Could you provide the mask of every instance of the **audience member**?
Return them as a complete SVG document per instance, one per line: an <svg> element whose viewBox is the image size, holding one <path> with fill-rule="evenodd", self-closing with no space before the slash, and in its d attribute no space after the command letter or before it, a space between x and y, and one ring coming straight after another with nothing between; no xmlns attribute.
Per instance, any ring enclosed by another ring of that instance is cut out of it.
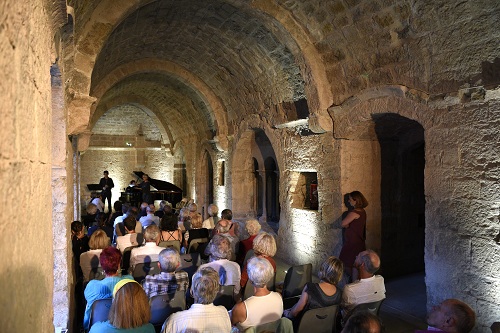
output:
<svg viewBox="0 0 500 333"><path fill-rule="evenodd" d="M178 240L180 243L182 240L182 234L179 228L177 221L177 217L173 214L172 207L167 205L164 209L165 213L160 222L160 231L161 229L160 241L165 241Z"/></svg>
<svg viewBox="0 0 500 333"><path fill-rule="evenodd" d="M77 265L74 267L78 267L79 267L81 254L89 250L89 240L88 236L84 232L84 226L82 222L78 221L74 221L71 225L71 229L72 251ZM77 268L77 277L81 273Z"/></svg>
<svg viewBox="0 0 500 333"><path fill-rule="evenodd" d="M176 271L180 265L180 256L178 251L173 246L162 250L159 254L158 259L159 263L158 264L161 271L160 274L152 275L147 275L143 283L144 289L148 297L151 297L162 294L173 293L177 290L183 291L188 289L189 284L189 278L187 272L180 270Z"/></svg>
<svg viewBox="0 0 500 333"><path fill-rule="evenodd" d="M209 239L209 234L208 229L204 228L202 228L202 219L201 215L197 214L193 216L191 216L191 228L185 232L184 237L184 245L187 250L188 248L190 243L190 239L205 238Z"/></svg>
<svg viewBox="0 0 500 333"><path fill-rule="evenodd" d="M163 216L164 216L165 212L165 210L164 212L166 206L170 206L170 209L172 209L172 207L170 203L164 200L161 200L159 204L159 210L155 212L155 216L159 217L160 221Z"/></svg>
<svg viewBox="0 0 500 333"><path fill-rule="evenodd" d="M342 317L346 320L355 306L361 304L379 301L385 298L385 288L383 276L373 274L380 268L380 258L373 250L367 250L358 254L354 263L354 267L358 270L359 274L360 280L354 282L345 286L342 296Z"/></svg>
<svg viewBox="0 0 500 333"><path fill-rule="evenodd" d="M146 216L147 214L147 207L149 206L148 202L144 202L146 201L142 202L139 209L138 214L136 217L137 220L139 221L141 217Z"/></svg>
<svg viewBox="0 0 500 333"><path fill-rule="evenodd" d="M428 315L427 320L429 326L427 330L419 330L415 333L434 332L442 332L465 333L471 332L475 325L476 315L469 305L457 299L448 299L433 307Z"/></svg>
<svg viewBox="0 0 500 333"><path fill-rule="evenodd" d="M141 245L143 242L143 238L142 234L138 234L135 229L137 222L133 216L128 216L124 221L124 226L126 234L122 236L118 236L116 240L116 247L123 253L126 248L128 247Z"/></svg>
<svg viewBox="0 0 500 333"><path fill-rule="evenodd" d="M115 228L118 223L122 223L124 219L128 216L129 208L130 210L130 205L126 203L124 204L122 204L122 214L115 217L113 224L113 225Z"/></svg>
<svg viewBox="0 0 500 333"><path fill-rule="evenodd" d="M115 202L113 205L114 212L111 214L110 215L108 220L108 224L114 226L114 222L117 217L123 215L123 205L121 201L115 201Z"/></svg>
<svg viewBox="0 0 500 333"><path fill-rule="evenodd" d="M209 263L205 264L199 267L210 267L216 270L220 277L220 285L234 285L235 299L239 299L241 272L239 265L235 262L227 260L231 257L231 248L229 240L225 236L219 235L215 235L210 242L207 248L207 252L209 255Z"/></svg>
<svg viewBox="0 0 500 333"><path fill-rule="evenodd" d="M210 204L207 209L207 212L209 216L209 218L203 221L202 228L206 228L210 230L214 229L219 219L217 213L218 215L218 207L214 204Z"/></svg>
<svg viewBox="0 0 500 333"><path fill-rule="evenodd" d="M160 221L159 217L154 215L155 211L154 205L150 205L146 207L146 215L141 217L139 220L142 226L142 228L145 228L153 224L159 226Z"/></svg>
<svg viewBox="0 0 500 333"><path fill-rule="evenodd" d="M88 228L92 226L96 223L96 218L98 210L96 205L92 203L89 203L86 208L86 215L82 216L82 221L85 227Z"/></svg>
<svg viewBox="0 0 500 333"><path fill-rule="evenodd" d="M153 325L149 323L151 316L149 301L144 291L138 283L134 280L127 279L123 279L114 286L113 293L113 300L108 317L108 321L95 323L91 328L89 333L155 333L155 329Z"/></svg>
<svg viewBox="0 0 500 333"><path fill-rule="evenodd" d="M195 303L187 310L174 313L167 319L163 327L162 333L174 333L195 332L212 333L231 332L231 322L227 310L222 306L215 306L213 302L220 288L219 280L220 278L216 270L209 267L205 267L201 266L193 276L192 281L191 292Z"/></svg>
<svg viewBox="0 0 500 333"><path fill-rule="evenodd" d="M158 255L164 248L157 245L159 239L160 231L158 227L154 224L149 226L145 229L143 234L145 242L144 246L137 247L132 249L130 259L130 271L133 272L136 264L148 262L158 262Z"/></svg>
<svg viewBox="0 0 500 333"><path fill-rule="evenodd" d="M380 318L373 314L369 312L361 312L355 314L350 317L343 329L340 333L383 333L384 329Z"/></svg>
<svg viewBox="0 0 500 333"><path fill-rule="evenodd" d="M90 250L82 253L80 256L80 266L82 270L83 274L83 281L85 282L89 281L90 273L92 269L99 267L99 258L102 251L106 247L110 246L110 239L107 235L103 230L96 230L91 236L88 244L90 248Z"/></svg>
<svg viewBox="0 0 500 333"><path fill-rule="evenodd" d="M104 203L102 200L102 195L100 194L96 194L93 198L91 202L93 204L96 206L99 212L104 212Z"/></svg>
<svg viewBox="0 0 500 333"><path fill-rule="evenodd" d="M108 226L107 223L107 217L105 213L98 212L96 216L96 224L89 228L87 234L90 238L94 232L99 229L105 231L109 238L110 235L110 239L112 239L114 230L112 226Z"/></svg>
<svg viewBox="0 0 500 333"><path fill-rule="evenodd" d="M267 284L274 276L274 270L269 261L262 258L254 257L249 260L247 265L248 269L249 278L254 288L254 296L250 297L242 302L237 303L233 308L231 312L231 323L239 328L240 331L243 331L250 327L268 323L280 319L283 312L283 301L281 295L275 292L267 290Z"/></svg>
<svg viewBox="0 0 500 333"><path fill-rule="evenodd" d="M269 261L273 268L276 273L276 263L272 257L276 254L277 249L276 242L274 238L271 234L264 232L260 232L255 238L253 242L253 246L254 254L257 257L263 258ZM243 269L240 283L242 288L244 288L248 280L248 276L246 264L244 262Z"/></svg>
<svg viewBox="0 0 500 333"><path fill-rule="evenodd" d="M142 233L142 224L138 221L137 220L138 208L133 206L128 208L128 210L125 217L124 217L122 222L116 222L121 217L117 217L115 221L115 231L116 236L122 236L126 234L124 223L123 221L128 217L132 217L136 220L135 231L137 234Z"/></svg>
<svg viewBox="0 0 500 333"><path fill-rule="evenodd" d="M331 256L322 261L318 274L320 281L319 283L306 283L299 300L291 309L285 310L284 315L289 318L294 322L294 326L298 326L303 315L307 310L325 307L340 304L342 292L337 286L343 274L343 264L337 257Z"/></svg>
<svg viewBox="0 0 500 333"><path fill-rule="evenodd" d="M232 233L231 230L234 230L230 221L224 219L219 221L215 229L217 233L226 237L227 237L230 242L231 246L231 252L232 252L230 260L236 261L237 252L239 248L239 238Z"/></svg>
<svg viewBox="0 0 500 333"><path fill-rule="evenodd" d="M84 316L84 327L87 331L89 328L89 322L92 305L97 299L111 298L113 294L113 289L118 282L123 279L134 279L129 275L120 276L121 271L120 266L122 255L118 249L110 246L102 250L99 260L106 277L102 280L90 280L85 289L84 293L87 303Z"/></svg>
<svg viewBox="0 0 500 333"><path fill-rule="evenodd" d="M240 242L238 256L237 261L240 265L244 263L243 262L248 251L253 249L253 243L254 239L257 235L261 229L260 223L255 219L251 219L245 222L245 228L249 236L248 238L243 240Z"/></svg>
<svg viewBox="0 0 500 333"><path fill-rule="evenodd" d="M189 209L185 207L180 209L179 213L178 226L181 231L185 231L190 229L191 224L190 220Z"/></svg>

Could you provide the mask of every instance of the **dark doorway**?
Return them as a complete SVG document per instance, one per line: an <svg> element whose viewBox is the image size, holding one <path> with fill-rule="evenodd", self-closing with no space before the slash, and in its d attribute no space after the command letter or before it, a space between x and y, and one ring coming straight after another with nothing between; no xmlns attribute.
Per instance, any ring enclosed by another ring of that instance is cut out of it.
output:
<svg viewBox="0 0 500 333"><path fill-rule="evenodd" d="M416 121L394 114L379 114L372 117L375 123L375 131L380 144L381 156L381 252L382 270L385 277L395 277L424 270L425 220L424 172L425 162L425 147L423 127Z"/></svg>

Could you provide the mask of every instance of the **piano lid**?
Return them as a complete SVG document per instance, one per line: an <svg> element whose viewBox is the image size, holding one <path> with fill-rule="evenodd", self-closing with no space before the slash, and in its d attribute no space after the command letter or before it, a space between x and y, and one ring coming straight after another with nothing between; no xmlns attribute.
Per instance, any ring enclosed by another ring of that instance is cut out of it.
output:
<svg viewBox="0 0 500 333"><path fill-rule="evenodd" d="M152 186L158 190L171 192L182 193L182 189L181 189L175 185L166 181L164 181L156 179L150 177L149 179L151 186ZM144 174L142 171L134 171L134 174L141 179Z"/></svg>

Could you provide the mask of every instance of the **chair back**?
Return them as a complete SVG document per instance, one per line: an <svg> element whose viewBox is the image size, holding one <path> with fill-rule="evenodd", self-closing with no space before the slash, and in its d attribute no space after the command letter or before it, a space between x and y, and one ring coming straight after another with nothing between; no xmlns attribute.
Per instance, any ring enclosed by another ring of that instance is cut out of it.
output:
<svg viewBox="0 0 500 333"><path fill-rule="evenodd" d="M154 261L152 262L148 262L140 263L136 264L132 273L132 275L137 282L142 282L140 281L144 280L147 275L151 275L160 274L161 271L158 265L158 261Z"/></svg>
<svg viewBox="0 0 500 333"><path fill-rule="evenodd" d="M128 272L130 265L131 252L133 248L138 247L136 246L131 246L126 248L125 248L122 255L122 260L121 265L122 269L122 273L127 274L128 274Z"/></svg>
<svg viewBox="0 0 500 333"><path fill-rule="evenodd" d="M284 309L289 309L295 305L300 300L300 296L293 296L291 297L285 298L283 299L283 303Z"/></svg>
<svg viewBox="0 0 500 333"><path fill-rule="evenodd" d="M187 252L188 253L196 252L199 253L198 248L202 243L208 243L208 237L203 237L205 238L195 238L191 240L191 237L190 239L189 246Z"/></svg>
<svg viewBox="0 0 500 333"><path fill-rule="evenodd" d="M99 267L93 267L90 272L89 275L89 281L92 280L102 280L105 278L105 274L101 266L97 266Z"/></svg>
<svg viewBox="0 0 500 333"><path fill-rule="evenodd" d="M220 305L224 306L227 310L231 310L234 306L235 305L234 294L234 285L227 285L225 286L221 286L219 292L213 302L214 305Z"/></svg>
<svg viewBox="0 0 500 333"><path fill-rule="evenodd" d="M253 249L251 249L246 253L243 263L243 265L246 265L249 259L253 257L254 255L255 257L255 253Z"/></svg>
<svg viewBox="0 0 500 333"><path fill-rule="evenodd" d="M338 309L338 305L333 305L326 307L320 308L307 310L302 317L299 324L297 333L309 333L314 326L314 333L336 333L336 320Z"/></svg>
<svg viewBox="0 0 500 333"><path fill-rule="evenodd" d="M150 323L154 325L155 327L159 326L161 327L167 318L173 313L187 309L186 308L185 291L176 291L175 293L152 296L149 301L150 302L151 316Z"/></svg>
<svg viewBox="0 0 500 333"><path fill-rule="evenodd" d="M103 299L95 300L92 305L89 324L89 329L94 323L99 322L103 322L108 320L108 316L112 302L112 298L105 298L107 299Z"/></svg>
<svg viewBox="0 0 500 333"><path fill-rule="evenodd" d="M312 265L310 262L309 264L294 266L288 269L285 278L283 285L283 290L282 292L283 298L286 298L300 295L306 283L312 282Z"/></svg>
<svg viewBox="0 0 500 333"><path fill-rule="evenodd" d="M191 283L192 277L198 268L201 264L201 261L199 253L187 253L189 254L184 254L180 255L180 262L181 260L180 266L177 270L182 270L188 273L188 275L190 283Z"/></svg>
<svg viewBox="0 0 500 333"><path fill-rule="evenodd" d="M355 313L363 312L367 311L377 316L379 315L379 311L381 305L385 299L382 299L382 300L374 302L360 304L355 307L351 312L349 315L351 315Z"/></svg>
<svg viewBox="0 0 500 333"><path fill-rule="evenodd" d="M490 328L492 332L493 333L500 333L500 322L494 322L491 326Z"/></svg>
<svg viewBox="0 0 500 333"><path fill-rule="evenodd" d="M280 318L280 319L273 322L268 323L249 328L244 331L244 333L258 333L266 331L266 332L285 333L294 333L293 329L293 325L290 319L289 319L285 317Z"/></svg>
<svg viewBox="0 0 500 333"><path fill-rule="evenodd" d="M169 241L163 241L158 244L158 246L167 248L168 247L173 247L179 251L180 253L181 245L179 240L171 240Z"/></svg>
<svg viewBox="0 0 500 333"><path fill-rule="evenodd" d="M252 283L251 283L249 279L247 283L245 286L243 296L243 300L245 300L250 297L254 295L254 288ZM273 277L269 282L268 280L267 286L268 290L273 291L275 290L275 284L276 274L275 272Z"/></svg>

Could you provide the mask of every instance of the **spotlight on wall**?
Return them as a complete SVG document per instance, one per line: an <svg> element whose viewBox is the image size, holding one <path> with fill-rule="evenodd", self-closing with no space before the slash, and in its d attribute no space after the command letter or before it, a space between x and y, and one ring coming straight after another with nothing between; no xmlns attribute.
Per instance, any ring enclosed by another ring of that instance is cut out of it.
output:
<svg viewBox="0 0 500 333"><path fill-rule="evenodd" d="M132 147L132 143L128 142L126 142L126 146L131 147Z"/></svg>

